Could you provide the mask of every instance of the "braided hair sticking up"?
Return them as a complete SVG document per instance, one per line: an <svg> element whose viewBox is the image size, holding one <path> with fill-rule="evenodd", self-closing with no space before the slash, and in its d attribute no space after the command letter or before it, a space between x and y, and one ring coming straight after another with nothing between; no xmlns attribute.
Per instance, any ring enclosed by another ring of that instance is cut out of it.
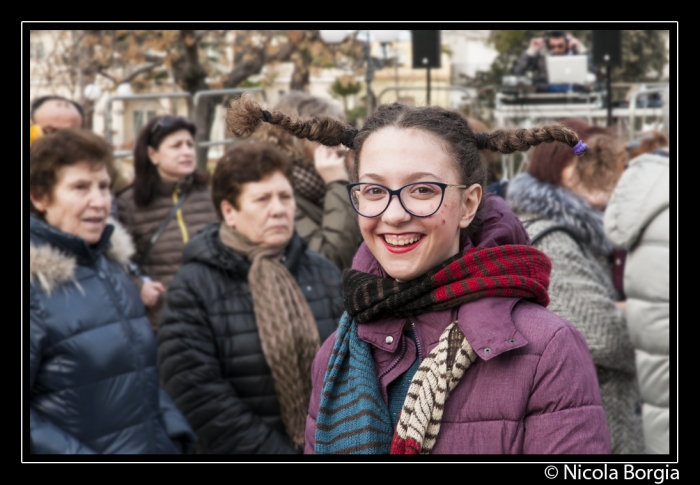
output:
<svg viewBox="0 0 700 485"><path fill-rule="evenodd" d="M326 146L337 146L342 144L349 148L353 149L353 141L357 131L350 125L330 117L317 117L303 120L288 116L281 112L264 110L249 94L245 94L233 103L226 117L227 128L236 136L242 138L247 138L264 122L279 126L296 137L318 142Z"/></svg>

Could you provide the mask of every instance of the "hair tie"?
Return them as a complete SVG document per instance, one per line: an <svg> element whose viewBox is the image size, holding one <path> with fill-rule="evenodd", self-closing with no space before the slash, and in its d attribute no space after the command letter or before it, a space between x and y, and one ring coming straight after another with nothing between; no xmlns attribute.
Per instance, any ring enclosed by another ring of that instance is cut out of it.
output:
<svg viewBox="0 0 700 485"><path fill-rule="evenodd" d="M487 133L480 133L476 135L476 145L478 150L484 149L488 147L489 138L489 134Z"/></svg>
<svg viewBox="0 0 700 485"><path fill-rule="evenodd" d="M358 130L354 129L344 130L341 136L341 143L350 149L353 149L354 139L358 133Z"/></svg>
<svg viewBox="0 0 700 485"><path fill-rule="evenodd" d="M580 140L579 140L577 144L576 145L572 147L572 149L575 155L577 155L577 156L582 154L587 150L588 146Z"/></svg>
<svg viewBox="0 0 700 485"><path fill-rule="evenodd" d="M272 116L270 112L265 110L261 110L264 121L269 122L272 120Z"/></svg>

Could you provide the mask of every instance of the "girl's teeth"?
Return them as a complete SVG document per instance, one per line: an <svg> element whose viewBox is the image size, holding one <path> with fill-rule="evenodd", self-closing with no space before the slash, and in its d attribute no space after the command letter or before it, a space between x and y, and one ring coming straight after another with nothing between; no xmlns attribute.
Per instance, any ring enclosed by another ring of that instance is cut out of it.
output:
<svg viewBox="0 0 700 485"><path fill-rule="evenodd" d="M396 246L403 246L412 244L419 240L420 238L401 239L395 238L389 238L385 237L385 241L390 244Z"/></svg>

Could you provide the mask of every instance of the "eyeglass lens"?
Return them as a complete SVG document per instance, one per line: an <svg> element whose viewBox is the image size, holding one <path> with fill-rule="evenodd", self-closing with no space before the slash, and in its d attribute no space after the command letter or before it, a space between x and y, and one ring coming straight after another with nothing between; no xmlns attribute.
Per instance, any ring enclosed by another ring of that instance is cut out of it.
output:
<svg viewBox="0 0 700 485"><path fill-rule="evenodd" d="M417 216L426 217L436 212L439 208L442 200L443 190L441 186L430 183L417 183L404 186L399 194L400 200L406 210ZM382 213L388 207L391 197L387 188L380 185L367 183L357 185L351 189L351 200L356 211L366 217L375 217Z"/></svg>

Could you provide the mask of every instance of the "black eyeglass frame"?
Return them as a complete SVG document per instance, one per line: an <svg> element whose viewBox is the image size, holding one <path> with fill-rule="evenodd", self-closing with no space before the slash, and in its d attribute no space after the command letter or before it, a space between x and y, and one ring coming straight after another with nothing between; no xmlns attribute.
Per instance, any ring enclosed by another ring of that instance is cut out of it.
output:
<svg viewBox="0 0 700 485"><path fill-rule="evenodd" d="M361 217L372 218L378 217L384 213L388 208L394 195L396 195L401 205L406 212L415 217L424 218L434 215L440 208L444 199L445 191L446 187L467 188L467 185L459 185L428 181L421 182L416 182L407 184L395 190L393 190L381 184L368 182L360 182L348 184L346 186L351 204L352 207ZM426 215L418 215L409 210L404 204L400 195L401 191L407 187L415 185L424 185L429 184L439 186L441 189L441 199L434 212ZM371 185L381 187L387 190L389 196L387 204L385 208L375 216L368 216L363 214L356 208L352 198L352 188L362 185Z"/></svg>

